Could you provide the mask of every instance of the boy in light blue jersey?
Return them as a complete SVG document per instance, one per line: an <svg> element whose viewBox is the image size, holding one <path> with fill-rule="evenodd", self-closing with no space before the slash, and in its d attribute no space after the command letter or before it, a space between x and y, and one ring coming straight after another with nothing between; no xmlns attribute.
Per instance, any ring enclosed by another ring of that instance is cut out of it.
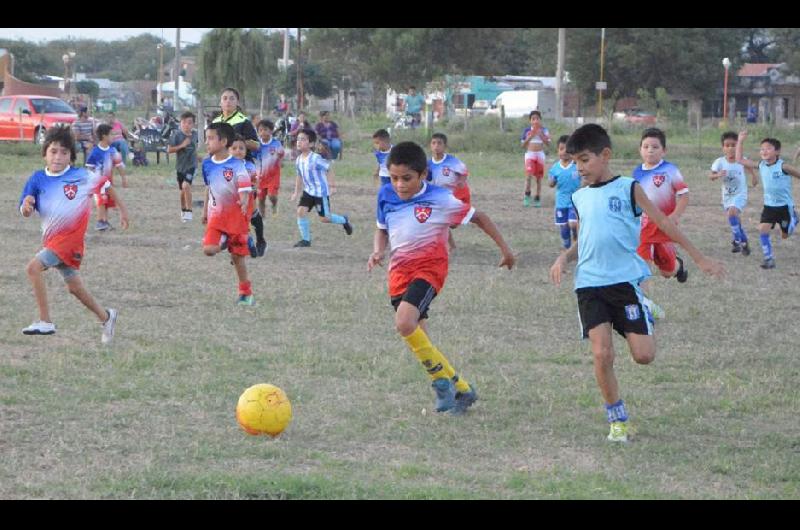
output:
<svg viewBox="0 0 800 530"><path fill-rule="evenodd" d="M372 135L373 140L374 152L378 165L373 176L376 181L380 180L380 187L391 182L388 169L386 163L392 147L390 133L385 129L380 129Z"/></svg>
<svg viewBox="0 0 800 530"><path fill-rule="evenodd" d="M577 233L578 221L572 200L572 194L581 187L581 177L571 156L566 151L566 145L569 135L562 135L557 142L559 160L548 170L548 177L549 187L556 187L555 208L555 224L559 227L564 249L569 249L573 240L577 241Z"/></svg>
<svg viewBox="0 0 800 530"><path fill-rule="evenodd" d="M577 245L572 245L566 253L561 253L550 270L551 281L560 286L563 269L566 264L577 259L575 286L583 335L591 341L595 375L604 400L610 429L608 440L614 442L627 442L627 412L619 393L617 380L613 370L614 352L612 340L612 328L625 337L634 360L641 365L654 361L656 350L651 319L638 284L650 275L649 267L637 253L640 234L640 216L643 212L674 241L681 245L704 272L718 277L725 273L722 265L704 256L663 212L650 201L639 183L628 177L612 176L609 166L612 153L610 138L603 128L595 124L588 124L576 130L567 141L566 150L573 158L581 176L589 185L574 192L572 199L580 221Z"/></svg>
<svg viewBox="0 0 800 530"><path fill-rule="evenodd" d="M764 189L763 195L764 203L759 226L760 238L764 259L761 265L762 269L769 269L776 268L770 238L770 230L778 223L782 232L782 236L785 240L794 230L797 224L797 218L792 195L792 184L791 177L800 178L800 170L784 163L780 156L781 142L773 138L766 138L762 140L760 148L761 161L757 163L743 157L743 144L748 132L744 130L739 133L736 149L736 161L747 168L758 169ZM757 186L757 180L752 183Z"/></svg>
<svg viewBox="0 0 800 530"><path fill-rule="evenodd" d="M312 130L306 129L297 134L297 147L300 152L295 162L297 176L294 191L291 197L292 202L297 198L302 183L303 193L298 204L297 213L297 222L301 235L301 240L296 243L294 247L311 247L310 223L307 214L315 207L323 223L330 223L342 225L347 235L351 235L353 230L347 216L335 214L330 211L329 196L335 192L335 187L330 169L331 163L312 150L318 135Z"/></svg>
<svg viewBox="0 0 800 530"><path fill-rule="evenodd" d="M741 253L745 256L751 255L747 236L741 222L740 217L747 203L748 191L744 166L736 161L736 147L738 136L734 131L728 131L721 135L723 156L714 161L711 167L710 180L722 179L722 207L726 212L733 236L732 245L732 253Z"/></svg>

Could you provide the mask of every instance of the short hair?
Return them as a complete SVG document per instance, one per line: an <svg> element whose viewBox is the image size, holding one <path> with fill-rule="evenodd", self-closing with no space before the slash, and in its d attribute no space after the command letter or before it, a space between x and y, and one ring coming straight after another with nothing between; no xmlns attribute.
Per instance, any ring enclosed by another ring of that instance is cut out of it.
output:
<svg viewBox="0 0 800 530"><path fill-rule="evenodd" d="M425 152L422 147L415 143L410 141L397 143L391 150L386 163L387 167L394 165L406 165L411 169L421 174L427 169L427 158Z"/></svg>
<svg viewBox="0 0 800 530"><path fill-rule="evenodd" d="M314 144L317 140L317 135L316 133L313 129L307 128L306 128L299 130L298 135L302 133L303 134L308 138L309 143Z"/></svg>
<svg viewBox="0 0 800 530"><path fill-rule="evenodd" d="M236 133L231 143L231 145L236 142L241 142L245 144L246 147L246 139L242 134Z"/></svg>
<svg viewBox="0 0 800 530"><path fill-rule="evenodd" d="M221 93L227 92L231 92L235 94L238 101L239 100L241 99L238 90L232 87L227 87L223 89Z"/></svg>
<svg viewBox="0 0 800 530"><path fill-rule="evenodd" d="M586 150L598 155L606 148L612 149L610 137L604 128L599 125L590 123L579 128L570 135L566 143L566 149L567 153L574 155Z"/></svg>
<svg viewBox="0 0 800 530"><path fill-rule="evenodd" d="M647 128L642 134L640 141L640 146L643 141L647 138L655 138L659 139L662 148L666 149L667 146L665 133L659 128Z"/></svg>
<svg viewBox="0 0 800 530"><path fill-rule="evenodd" d="M327 110L323 110L319 112L320 117L323 117L328 115L331 113Z"/></svg>
<svg viewBox="0 0 800 530"><path fill-rule="evenodd" d="M196 121L196 116L190 111L186 111L180 115L180 120L188 119L191 118L195 123Z"/></svg>
<svg viewBox="0 0 800 530"><path fill-rule="evenodd" d="M448 142L447 136L443 133L435 133L431 135L431 140L436 139L441 139L446 146Z"/></svg>
<svg viewBox="0 0 800 530"><path fill-rule="evenodd" d="M96 133L97 137L100 141L104 137L110 134L113 128L109 125L104 123L97 126Z"/></svg>
<svg viewBox="0 0 800 530"><path fill-rule="evenodd" d="M732 131L726 131L728 132L724 132L721 136L721 143L724 144L725 140L732 139L737 141L738 143L738 135L736 132Z"/></svg>
<svg viewBox="0 0 800 530"><path fill-rule="evenodd" d="M372 136L373 139L389 140L390 138L390 133L385 129L378 129Z"/></svg>
<svg viewBox="0 0 800 530"><path fill-rule="evenodd" d="M257 129L259 128L263 128L267 129L271 131L274 129L274 124L271 120L263 119L259 121L257 125Z"/></svg>
<svg viewBox="0 0 800 530"><path fill-rule="evenodd" d="M533 117L535 115L539 117L540 118L542 118L542 116L541 112L537 110L534 110L529 113L529 119Z"/></svg>
<svg viewBox="0 0 800 530"><path fill-rule="evenodd" d="M207 130L215 130L220 139L225 139L226 143L226 147L230 147L234 140L236 134L233 128L230 124L221 122L215 122L208 126Z"/></svg>
<svg viewBox="0 0 800 530"><path fill-rule="evenodd" d="M412 90L410 89L416 90L416 87L413 85L409 85L409 88L407 89Z"/></svg>
<svg viewBox="0 0 800 530"><path fill-rule="evenodd" d="M780 151L781 149L781 143L778 139L767 137L769 138L764 138L760 143L760 144L767 143L771 144L775 149L776 151Z"/></svg>
<svg viewBox="0 0 800 530"><path fill-rule="evenodd" d="M75 140L69 126L56 126L47 130L42 149L42 157L46 156L47 150L52 143L57 143L70 151L70 158L71 162L75 162L76 158L76 151Z"/></svg>
<svg viewBox="0 0 800 530"><path fill-rule="evenodd" d="M563 135L558 138L557 145L562 144L566 145L568 140L570 136L565 134L566 135Z"/></svg>

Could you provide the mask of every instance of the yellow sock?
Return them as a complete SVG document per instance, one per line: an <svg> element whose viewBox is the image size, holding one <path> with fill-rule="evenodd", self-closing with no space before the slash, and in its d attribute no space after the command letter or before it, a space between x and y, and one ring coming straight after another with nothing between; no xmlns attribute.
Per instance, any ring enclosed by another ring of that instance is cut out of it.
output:
<svg viewBox="0 0 800 530"><path fill-rule="evenodd" d="M471 389L467 381L457 376L454 369L450 364L446 357L433 345L421 327L418 327L413 333L403 339L414 354L425 368L432 380L443 378L448 378L453 380L457 391L466 392Z"/></svg>

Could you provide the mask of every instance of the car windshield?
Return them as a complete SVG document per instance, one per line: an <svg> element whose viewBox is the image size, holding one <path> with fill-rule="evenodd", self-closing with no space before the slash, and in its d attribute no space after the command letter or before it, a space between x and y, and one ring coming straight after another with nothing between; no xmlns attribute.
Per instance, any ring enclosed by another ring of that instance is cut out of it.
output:
<svg viewBox="0 0 800 530"><path fill-rule="evenodd" d="M34 109L37 114L56 113L67 113L76 114L76 111L66 103L59 99L30 99L32 106L33 104Z"/></svg>

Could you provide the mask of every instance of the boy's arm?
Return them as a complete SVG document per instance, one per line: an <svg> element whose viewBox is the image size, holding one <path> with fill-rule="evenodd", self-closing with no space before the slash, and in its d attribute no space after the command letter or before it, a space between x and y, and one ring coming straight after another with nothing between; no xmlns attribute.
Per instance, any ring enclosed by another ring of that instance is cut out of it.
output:
<svg viewBox="0 0 800 530"><path fill-rule="evenodd" d="M25 217L29 217L33 212L35 208L35 204L36 200L33 195L26 195L23 199L20 208L20 213Z"/></svg>
<svg viewBox="0 0 800 530"><path fill-rule="evenodd" d="M127 209L124 203L119 195L116 191L113 186L109 186L106 191L109 197L115 202L119 209L120 215L120 223L123 229L127 229L129 226L129 218Z"/></svg>
<svg viewBox="0 0 800 530"><path fill-rule="evenodd" d="M475 211L470 221L475 224L491 237L500 249L502 254L502 258L498 266L501 267L506 266L510 271L517 260L510 248L507 244L494 223L487 214L481 211Z"/></svg>
<svg viewBox="0 0 800 530"><path fill-rule="evenodd" d="M383 261L386 247L388 243L388 231L385 229L377 228L374 235L373 242L373 252L368 259L367 270L370 271L377 265L383 266Z"/></svg>
<svg viewBox="0 0 800 530"><path fill-rule="evenodd" d="M758 167L758 164L754 162L744 158L743 154L744 146L744 142L748 134L746 130L741 130L738 136L737 144L735 154L736 158L736 162L742 164L745 168L749 168L754 169Z"/></svg>
<svg viewBox="0 0 800 530"><path fill-rule="evenodd" d="M167 152L171 154L187 148L191 141L190 137L186 137L181 143L176 145L172 144L167 147Z"/></svg>
<svg viewBox="0 0 800 530"><path fill-rule="evenodd" d="M745 168L745 169L751 176L752 186L754 187L758 185L759 177L757 172L752 168Z"/></svg>
<svg viewBox="0 0 800 530"><path fill-rule="evenodd" d="M800 170L796 167L791 165L783 164L782 168L784 169L782 170L791 176L800 179Z"/></svg>
<svg viewBox="0 0 800 530"><path fill-rule="evenodd" d="M557 160L551 167L547 175L548 184L551 188L555 187L557 183L552 173L552 169L556 166L554 165L559 163Z"/></svg>
<svg viewBox="0 0 800 530"><path fill-rule="evenodd" d="M296 176L295 184L295 188L291 196L291 200L294 201L297 197L298 196L301 185L301 180L302 180L300 175L299 172Z"/></svg>
<svg viewBox="0 0 800 530"><path fill-rule="evenodd" d="M206 186L205 191L204 204L203 209L202 220L202 224L207 224L208 220L208 208L209 192L209 188L210 187Z"/></svg>
<svg viewBox="0 0 800 530"><path fill-rule="evenodd" d="M713 276L720 277L724 275L725 270L722 264L706 257L695 247L677 226L677 225L649 200L640 185L634 183L634 197L637 205L642 208L649 218L668 236L686 250L700 269Z"/></svg>
<svg viewBox="0 0 800 530"><path fill-rule="evenodd" d="M709 174L709 176L711 180L715 180L721 177L722 177L726 176L727 172L726 170L721 170L717 172L718 171L711 170Z"/></svg>
<svg viewBox="0 0 800 530"><path fill-rule="evenodd" d="M677 196L676 201L676 205L675 210L668 216L675 224L680 219L687 207L689 202L689 194L690 193L686 192L682 194Z"/></svg>
<svg viewBox="0 0 800 530"><path fill-rule="evenodd" d="M566 264L576 260L578 256L578 245L574 244L565 252L560 254L550 269L550 280L558 286L560 286L563 268Z"/></svg>
<svg viewBox="0 0 800 530"><path fill-rule="evenodd" d="M333 168L333 164L328 168L326 176L329 184L330 191L330 195L331 195L336 192L336 187L334 178L335 176Z"/></svg>

